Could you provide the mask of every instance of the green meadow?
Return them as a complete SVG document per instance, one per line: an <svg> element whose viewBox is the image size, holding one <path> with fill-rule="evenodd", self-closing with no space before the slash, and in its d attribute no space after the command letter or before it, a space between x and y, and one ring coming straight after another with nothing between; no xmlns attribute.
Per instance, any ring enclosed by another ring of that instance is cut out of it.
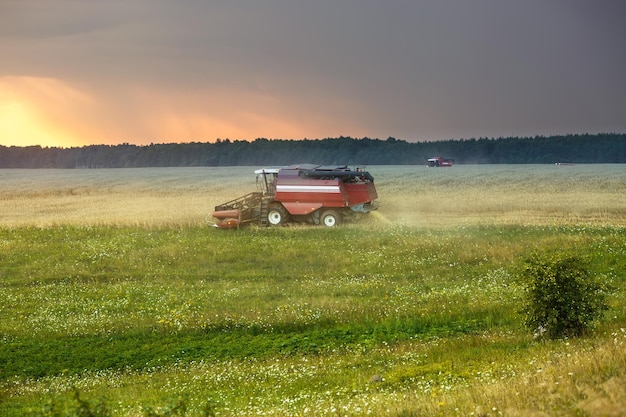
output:
<svg viewBox="0 0 626 417"><path fill-rule="evenodd" d="M581 166L456 166L447 170L418 167L372 167L382 208L357 222L332 228L298 225L276 228L214 229L206 219L213 206L254 189L253 168L37 171L1 170L0 241L0 416L63 416L86 415L141 416L265 415L284 416L621 416L626 408L626 185L626 170L617 165ZM584 337L554 340L538 338L522 324L523 291L516 277L520 261L533 252L565 251L583 258L591 273L607 285L609 309Z"/></svg>

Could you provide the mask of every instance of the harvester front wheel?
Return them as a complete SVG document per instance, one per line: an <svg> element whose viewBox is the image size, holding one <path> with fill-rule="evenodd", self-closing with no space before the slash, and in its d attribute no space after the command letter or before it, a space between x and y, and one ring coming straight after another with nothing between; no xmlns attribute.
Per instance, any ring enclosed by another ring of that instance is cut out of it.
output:
<svg viewBox="0 0 626 417"><path fill-rule="evenodd" d="M267 217L268 222L271 226L275 226L282 225L288 222L288 214L284 207L279 205L275 205L270 207Z"/></svg>
<svg viewBox="0 0 626 417"><path fill-rule="evenodd" d="M320 220L321 220L321 224L327 227L333 227L339 224L340 223L340 219L339 215L336 211L332 210L327 210L322 213Z"/></svg>

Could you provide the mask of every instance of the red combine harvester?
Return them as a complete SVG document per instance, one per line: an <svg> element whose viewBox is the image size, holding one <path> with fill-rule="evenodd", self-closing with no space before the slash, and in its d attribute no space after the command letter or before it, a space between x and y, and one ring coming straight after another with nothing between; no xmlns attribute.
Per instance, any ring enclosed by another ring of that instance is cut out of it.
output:
<svg viewBox="0 0 626 417"><path fill-rule="evenodd" d="M367 172L360 170L351 170L345 166L332 167L309 164L301 164L280 168L267 168L256 170L258 191L250 193L229 202L216 206L212 216L219 221L214 225L219 228L235 228L245 224L256 223L262 226L279 226L293 221L320 224L331 227L360 213L365 213L378 208L377 195L373 177Z"/></svg>
<svg viewBox="0 0 626 417"><path fill-rule="evenodd" d="M453 162L454 162L454 159L445 159L441 157L432 157L434 158L429 158L427 161L427 166L430 167L451 167Z"/></svg>

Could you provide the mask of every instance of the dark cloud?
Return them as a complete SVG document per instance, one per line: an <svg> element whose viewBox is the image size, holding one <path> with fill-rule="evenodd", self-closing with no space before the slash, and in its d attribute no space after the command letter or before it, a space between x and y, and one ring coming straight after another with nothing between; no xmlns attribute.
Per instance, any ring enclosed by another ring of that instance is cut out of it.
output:
<svg viewBox="0 0 626 417"><path fill-rule="evenodd" d="M121 1L5 0L0 3L0 50L4 57L0 75L56 78L95 96L101 117L90 116L94 123L115 124L115 131L147 136L151 111L175 115L176 125L186 125L189 131L214 140L210 127L220 121L245 138L298 136L319 137L338 135L381 137L393 136L409 140L608 131L626 131L626 108L622 103L626 90L623 75L626 71L624 11L621 1L535 0L523 1L482 0L380 1L369 0L319 1L183 1L147 0Z"/></svg>

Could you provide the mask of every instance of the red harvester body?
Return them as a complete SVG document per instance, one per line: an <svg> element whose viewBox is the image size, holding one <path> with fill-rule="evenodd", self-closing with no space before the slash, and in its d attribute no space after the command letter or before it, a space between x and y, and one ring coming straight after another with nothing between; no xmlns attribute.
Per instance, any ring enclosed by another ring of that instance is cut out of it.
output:
<svg viewBox="0 0 626 417"><path fill-rule="evenodd" d="M451 167L453 162L454 162L454 159L445 159L441 157L432 157L434 158L429 158L427 161L427 166L430 167Z"/></svg>

